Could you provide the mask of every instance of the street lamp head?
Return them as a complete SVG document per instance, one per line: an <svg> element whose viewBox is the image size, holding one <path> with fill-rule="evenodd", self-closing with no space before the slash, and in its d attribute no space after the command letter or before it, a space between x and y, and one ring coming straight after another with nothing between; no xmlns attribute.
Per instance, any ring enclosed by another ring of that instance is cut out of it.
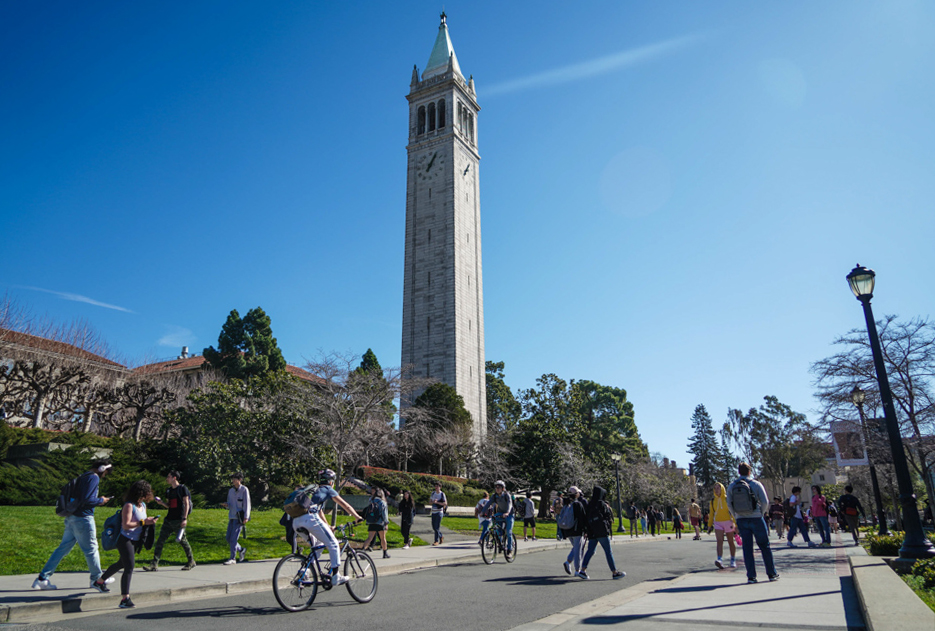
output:
<svg viewBox="0 0 935 631"><path fill-rule="evenodd" d="M873 270L857 265L846 277L853 293L860 300L872 298L874 286L875 274Z"/></svg>
<svg viewBox="0 0 935 631"><path fill-rule="evenodd" d="M861 406L865 402L866 394L859 386L855 385L850 394L852 402L857 406Z"/></svg>
<svg viewBox="0 0 935 631"><path fill-rule="evenodd" d="M613 461L620 461L622 458L621 454L614 453L610 455L610 456Z"/></svg>

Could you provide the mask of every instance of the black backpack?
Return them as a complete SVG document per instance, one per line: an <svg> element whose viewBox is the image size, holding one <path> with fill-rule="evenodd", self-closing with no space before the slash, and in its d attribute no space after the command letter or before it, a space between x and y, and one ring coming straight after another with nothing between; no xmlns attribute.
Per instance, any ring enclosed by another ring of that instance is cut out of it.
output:
<svg viewBox="0 0 935 631"><path fill-rule="evenodd" d="M83 475L73 479L63 486L56 502L55 509L56 515L60 517L65 517L72 516L82 508L83 502L83 498L76 496L80 486L79 481L85 474L81 474Z"/></svg>

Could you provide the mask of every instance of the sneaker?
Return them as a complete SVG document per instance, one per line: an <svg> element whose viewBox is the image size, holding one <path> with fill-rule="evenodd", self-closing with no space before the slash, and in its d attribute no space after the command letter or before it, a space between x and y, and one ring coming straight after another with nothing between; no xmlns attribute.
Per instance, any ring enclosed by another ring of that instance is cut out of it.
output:
<svg viewBox="0 0 935 631"><path fill-rule="evenodd" d="M337 586L348 583L349 578L336 572L331 575L331 582L332 586Z"/></svg>
<svg viewBox="0 0 935 631"><path fill-rule="evenodd" d="M225 561L221 564L227 566L236 564L236 560L234 559L229 559Z"/></svg>
<svg viewBox="0 0 935 631"><path fill-rule="evenodd" d="M780 578L781 577L777 574L773 574L775 575L771 575L768 577L770 582L774 582L779 580Z"/></svg>
<svg viewBox="0 0 935 631"><path fill-rule="evenodd" d="M528 537L524 537L523 541L526 542L528 541Z"/></svg>
<svg viewBox="0 0 935 631"><path fill-rule="evenodd" d="M402 549L410 549L410 545L408 543L404 545Z"/></svg>
<svg viewBox="0 0 935 631"><path fill-rule="evenodd" d="M436 541L434 542L433 542L432 546L437 546L441 544L437 541Z"/></svg>
<svg viewBox="0 0 935 631"><path fill-rule="evenodd" d="M584 580L589 580L589 576L587 574L585 570L580 570L575 573L575 577L576 576Z"/></svg>
<svg viewBox="0 0 935 631"><path fill-rule="evenodd" d="M110 584L114 583L116 579L112 575L112 577L106 579L104 582L109 585Z"/></svg>
<svg viewBox="0 0 935 631"><path fill-rule="evenodd" d="M391 558L389 554L388 555L388 551L384 550L383 553L383 557L381 558L387 559Z"/></svg>
<svg viewBox="0 0 935 631"><path fill-rule="evenodd" d="M158 565L154 562L153 562L148 565L145 565L141 568L145 571L149 572L158 571Z"/></svg>
<svg viewBox="0 0 935 631"><path fill-rule="evenodd" d="M239 554L239 562L245 562L245 558L246 550L245 548L241 548Z"/></svg>
<svg viewBox="0 0 935 631"><path fill-rule="evenodd" d="M532 541L537 541L537 537L535 536L533 536L532 539Z"/></svg>
<svg viewBox="0 0 935 631"><path fill-rule="evenodd" d="M439 545L443 544L444 540L444 536L440 536Z"/></svg>
<svg viewBox="0 0 935 631"><path fill-rule="evenodd" d="M737 563L735 558L732 558L730 561L729 567L732 568L737 568Z"/></svg>
<svg viewBox="0 0 935 631"><path fill-rule="evenodd" d="M757 579L755 578L748 578L747 584L755 584L757 583Z"/></svg>
<svg viewBox="0 0 935 631"><path fill-rule="evenodd" d="M715 562L716 567L721 570L725 569L722 561L721 558L718 558Z"/></svg>
<svg viewBox="0 0 935 631"><path fill-rule="evenodd" d="M110 591L105 582L99 579L96 581L91 581L90 587L96 590L100 593L109 593Z"/></svg>
<svg viewBox="0 0 935 631"><path fill-rule="evenodd" d="M187 571L191 570L196 567L196 563L193 559L192 561L190 561L180 569L183 571Z"/></svg>
<svg viewBox="0 0 935 631"><path fill-rule="evenodd" d="M121 609L128 609L135 608L135 604L132 601L128 595L126 598L122 599L118 607Z"/></svg>
<svg viewBox="0 0 935 631"><path fill-rule="evenodd" d="M830 548L832 547L830 542L826 542L822 544L821 543L821 547L826 548Z"/></svg>
<svg viewBox="0 0 935 631"><path fill-rule="evenodd" d="M572 573L571 571L569 562L565 561L567 562L563 562L563 567L566 574L571 575Z"/></svg>
<svg viewBox="0 0 935 631"><path fill-rule="evenodd" d="M815 542L809 542L808 544L808 548L818 548L819 546L820 545L813 543Z"/></svg>
<svg viewBox="0 0 935 631"><path fill-rule="evenodd" d="M50 583L49 579L36 578L34 581L31 588L34 590L53 590L58 589L56 585Z"/></svg>
<svg viewBox="0 0 935 631"><path fill-rule="evenodd" d="M612 575L612 579L618 579L622 578L626 576L626 573L618 570L619 571L615 571Z"/></svg>
<svg viewBox="0 0 935 631"><path fill-rule="evenodd" d="M790 541L787 542L787 547L792 548L796 548L797 546L793 543Z"/></svg>

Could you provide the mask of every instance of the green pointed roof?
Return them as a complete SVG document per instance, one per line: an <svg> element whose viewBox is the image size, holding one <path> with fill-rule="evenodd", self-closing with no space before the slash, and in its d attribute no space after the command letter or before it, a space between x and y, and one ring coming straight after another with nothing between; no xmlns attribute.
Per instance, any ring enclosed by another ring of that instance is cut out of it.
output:
<svg viewBox="0 0 935 631"><path fill-rule="evenodd" d="M431 54L425 69L422 75L422 80L447 72L450 59L454 70L457 74L461 75L461 71L448 31L446 23L446 15L443 11L441 15L441 21L438 34Z"/></svg>

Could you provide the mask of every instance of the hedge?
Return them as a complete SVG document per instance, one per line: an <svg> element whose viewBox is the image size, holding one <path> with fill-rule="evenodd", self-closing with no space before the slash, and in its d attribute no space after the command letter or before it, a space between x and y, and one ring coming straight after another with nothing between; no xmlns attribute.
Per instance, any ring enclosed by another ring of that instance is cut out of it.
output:
<svg viewBox="0 0 935 631"><path fill-rule="evenodd" d="M394 496L399 496L405 489L410 492L417 504L427 504L436 482L440 484L447 497L449 506L468 506L473 507L483 495L484 489L468 485L471 480L449 476L434 476L430 474L413 473L368 467L362 467L363 478L371 485L386 489Z"/></svg>

